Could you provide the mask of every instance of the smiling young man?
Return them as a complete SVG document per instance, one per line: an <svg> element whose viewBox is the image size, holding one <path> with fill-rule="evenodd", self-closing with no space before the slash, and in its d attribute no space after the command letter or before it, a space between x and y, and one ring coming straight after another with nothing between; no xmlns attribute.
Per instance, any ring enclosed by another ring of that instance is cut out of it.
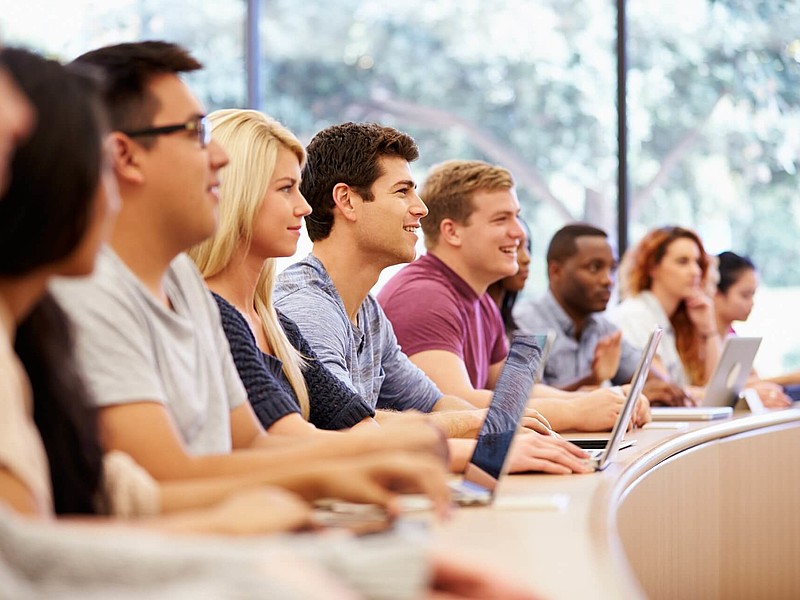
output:
<svg viewBox="0 0 800 600"><path fill-rule="evenodd" d="M427 254L399 271L378 293L378 300L392 324L403 351L445 392L465 398L477 406L486 406L506 358L508 347L501 315L486 289L494 282L518 272L517 251L524 232L518 218L520 207L511 173L502 167L479 161L451 160L432 167L421 191L430 213L422 222ZM622 397L607 390L573 396L537 385L530 405L542 412L556 430L610 430L622 405ZM647 419L647 411L643 409L639 418Z"/></svg>
<svg viewBox="0 0 800 600"><path fill-rule="evenodd" d="M584 386L596 386L608 381L615 385L629 383L638 363L641 351L623 338L619 329L601 314L606 308L611 296L617 262L606 232L589 224L575 223L564 226L555 233L549 244L546 257L549 282L549 290L538 300L527 299L518 304L513 314L520 330L527 332L540 332L554 330L556 334L543 375L543 382L565 390L575 390ZM682 404L686 399L682 389L652 375L646 384L645 393L651 401L670 404Z"/></svg>
<svg viewBox="0 0 800 600"><path fill-rule="evenodd" d="M479 414L470 403L455 395L445 395L401 350L389 321L370 292L384 268L413 260L421 220L429 211L418 195L409 164L419 156L415 140L397 130L375 124L347 123L326 128L314 137L307 148L307 160L300 189L314 211L305 219L313 246L312 254L279 274L274 297L276 308L295 321L323 364L370 404L378 409L436 411L435 419L450 431L450 417ZM582 451L556 437L532 433L521 437L511 453L511 470L545 470L556 473L586 472ZM451 469L464 468L474 446L473 440L450 440Z"/></svg>

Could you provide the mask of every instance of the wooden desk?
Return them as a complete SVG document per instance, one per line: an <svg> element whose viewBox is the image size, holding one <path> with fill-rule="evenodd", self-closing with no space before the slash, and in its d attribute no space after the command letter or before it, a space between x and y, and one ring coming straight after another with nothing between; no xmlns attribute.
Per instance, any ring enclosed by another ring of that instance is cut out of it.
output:
<svg viewBox="0 0 800 600"><path fill-rule="evenodd" d="M547 598L780 598L799 597L800 583L800 410L795 409L738 417L726 421L691 425L688 430L638 430L634 434L638 444L621 452L617 462L601 473L571 476L514 475L504 478L497 498L534 494L567 494L570 502L565 510L504 509L497 507L461 508L450 522L435 526L437 544L512 574Z"/></svg>

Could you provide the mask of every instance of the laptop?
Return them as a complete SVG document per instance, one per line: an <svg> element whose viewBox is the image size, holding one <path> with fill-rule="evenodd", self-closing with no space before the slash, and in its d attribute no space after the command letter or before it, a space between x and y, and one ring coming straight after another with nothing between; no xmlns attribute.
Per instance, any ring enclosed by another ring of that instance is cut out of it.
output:
<svg viewBox="0 0 800 600"><path fill-rule="evenodd" d="M463 480L451 483L454 501L461 505L485 505L491 503L498 483L504 473L511 444L517 431L540 365L542 353L542 336L517 334L512 339L509 352L494 391L485 420L479 432L475 448L465 471Z"/></svg>
<svg viewBox="0 0 800 600"><path fill-rule="evenodd" d="M734 407L751 372L754 358L761 342L761 337L749 337L727 336L718 364L708 383L702 405L697 407L655 407L650 410L654 421L668 420L673 421L698 420L712 420L731 416Z"/></svg>
<svg viewBox="0 0 800 600"><path fill-rule="evenodd" d="M590 456L590 462L596 470L603 470L615 459L619 449L632 445L623 443L623 438L626 432L638 398L641 393L649 373L650 367L663 333L663 328L655 327L649 336L648 341L643 351L631 382L630 389L616 422L608 439L570 439L571 442L586 450ZM601 443L602 447L598 447Z"/></svg>

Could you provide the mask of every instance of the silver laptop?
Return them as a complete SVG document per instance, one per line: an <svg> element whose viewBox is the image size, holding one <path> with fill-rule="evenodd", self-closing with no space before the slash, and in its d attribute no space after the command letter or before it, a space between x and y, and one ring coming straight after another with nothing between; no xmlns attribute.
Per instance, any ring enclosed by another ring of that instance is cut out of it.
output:
<svg viewBox="0 0 800 600"><path fill-rule="evenodd" d="M463 480L451 484L454 501L462 505L489 504L492 500L497 484L504 473L511 444L517 431L539 368L542 352L542 336L530 335L516 335L511 342L509 353L496 385L484 422L478 435L476 446L465 471Z"/></svg>
<svg viewBox="0 0 800 600"><path fill-rule="evenodd" d="M553 344L558 333L553 329L549 329L546 333L539 333L533 334L542 351L538 369L535 375L535 383L541 383L542 381L547 360Z"/></svg>
<svg viewBox="0 0 800 600"><path fill-rule="evenodd" d="M603 470L615 459L618 451L623 447L623 439L634 410L638 398L642 391L660 340L664 330L656 326L651 333L641 356L630 386L629 392L608 440L593 439L589 440L574 439L568 440L587 450L590 455L591 464L598 470ZM604 445L600 448L596 447L597 443ZM628 442L625 447L630 446Z"/></svg>
<svg viewBox="0 0 800 600"><path fill-rule="evenodd" d="M753 361L761 341L760 337L727 336L718 364L708 383L702 405L697 407L654 407L651 411L653 420L661 421L712 420L731 416L733 409L752 370Z"/></svg>

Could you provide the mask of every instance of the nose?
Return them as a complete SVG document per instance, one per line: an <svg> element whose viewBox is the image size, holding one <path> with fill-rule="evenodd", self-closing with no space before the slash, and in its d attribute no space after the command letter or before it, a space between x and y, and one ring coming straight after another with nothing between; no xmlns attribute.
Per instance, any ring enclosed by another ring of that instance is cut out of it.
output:
<svg viewBox="0 0 800 600"><path fill-rule="evenodd" d="M294 211L294 215L298 217L303 217L308 215L312 213L312 208L307 201L303 195L298 191L297 195L298 197L298 201L295 205Z"/></svg>
<svg viewBox="0 0 800 600"><path fill-rule="evenodd" d="M410 210L411 214L420 218L425 217L429 212L427 207L419 195L413 190L413 201Z"/></svg>
<svg viewBox="0 0 800 600"><path fill-rule="evenodd" d="M521 242L525 236L525 231L522 226L518 218L514 217L512 221L512 225L509 232L510 238L518 240Z"/></svg>
<svg viewBox="0 0 800 600"><path fill-rule="evenodd" d="M209 157L209 163L213 170L218 170L229 164L229 158L227 154L220 144L216 140L212 139L207 148Z"/></svg>

